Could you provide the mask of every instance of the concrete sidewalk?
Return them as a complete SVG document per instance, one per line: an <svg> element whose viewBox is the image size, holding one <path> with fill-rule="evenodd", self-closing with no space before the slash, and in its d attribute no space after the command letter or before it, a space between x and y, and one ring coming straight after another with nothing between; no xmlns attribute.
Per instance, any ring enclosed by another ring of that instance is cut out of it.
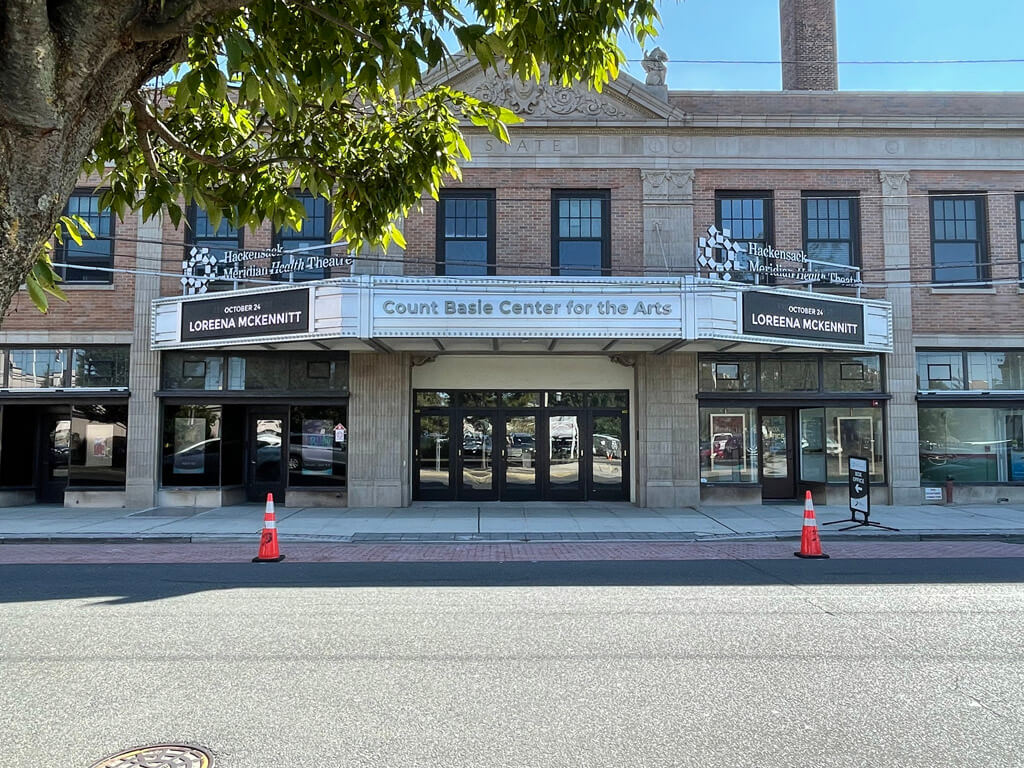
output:
<svg viewBox="0 0 1024 768"><path fill-rule="evenodd" d="M627 503L480 503L421 502L405 508L277 508L278 530L283 541L504 541L655 540L688 541L758 538L796 538L800 535L804 506L796 503L688 508L666 510L639 508ZM252 540L262 528L263 506L255 504L213 508L156 507L145 509L89 509L38 505L0 509L0 542L12 543L29 540L164 540L213 541ZM993 505L874 507L871 520L900 529L898 533L864 527L841 533L842 525L820 526L824 538L878 536L905 538L964 536L1024 537L1024 505ZM845 507L816 507L818 523L850 519Z"/></svg>

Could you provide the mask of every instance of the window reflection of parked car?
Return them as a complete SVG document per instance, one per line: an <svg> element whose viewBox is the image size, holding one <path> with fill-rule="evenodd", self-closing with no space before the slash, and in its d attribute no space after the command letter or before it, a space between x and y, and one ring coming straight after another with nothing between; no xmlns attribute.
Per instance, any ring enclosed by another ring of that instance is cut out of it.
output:
<svg viewBox="0 0 1024 768"><path fill-rule="evenodd" d="M333 466L347 464L347 443L339 443L333 440L333 435L304 435L300 433L292 433L290 437L288 460L288 470L296 472L301 470L310 473L330 474ZM323 445L310 444L310 437L325 437ZM268 460L279 461L279 454L268 455ZM307 438L304 445L303 437Z"/></svg>
<svg viewBox="0 0 1024 768"><path fill-rule="evenodd" d="M508 433L506 437L506 450L508 458L521 458L524 454L529 455L535 453L536 448L534 435L527 433Z"/></svg>
<svg viewBox="0 0 1024 768"><path fill-rule="evenodd" d="M488 454L492 452L492 443L491 436L480 433L464 433L463 440L463 451L464 455L480 455L482 451Z"/></svg>
<svg viewBox="0 0 1024 768"><path fill-rule="evenodd" d="M220 438L210 438L187 446L165 457L165 464L169 464L173 474L199 474L205 471L206 456L211 455L211 461L216 461L216 457L219 452Z"/></svg>
<svg viewBox="0 0 1024 768"><path fill-rule="evenodd" d="M593 436L593 455L598 456L605 456L606 458L621 459L622 448L620 439L610 435L595 433Z"/></svg>
<svg viewBox="0 0 1024 768"><path fill-rule="evenodd" d="M714 458L725 460L739 460L740 456L740 442L738 437L731 433L718 433L713 436L711 450Z"/></svg>

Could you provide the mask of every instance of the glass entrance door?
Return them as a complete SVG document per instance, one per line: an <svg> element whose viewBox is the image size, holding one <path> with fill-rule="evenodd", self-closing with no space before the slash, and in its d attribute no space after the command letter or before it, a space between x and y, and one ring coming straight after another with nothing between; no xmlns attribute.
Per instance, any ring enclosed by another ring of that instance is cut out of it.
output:
<svg viewBox="0 0 1024 768"><path fill-rule="evenodd" d="M264 502L268 493L272 493L276 504L283 504L285 500L286 465L285 460L287 446L285 428L288 414L277 411L250 410L247 417L248 445L248 468L246 488L248 500L255 502Z"/></svg>
<svg viewBox="0 0 1024 768"><path fill-rule="evenodd" d="M491 500L497 498L494 440L495 412L485 413L464 413L461 420L462 424L461 444L458 454L456 467L457 487L457 497L466 500Z"/></svg>
<svg viewBox="0 0 1024 768"><path fill-rule="evenodd" d="M583 411L553 414L548 417L548 437L549 457L547 477L550 498L560 500L580 500L584 498L585 479L583 475L586 431L584 427Z"/></svg>
<svg viewBox="0 0 1024 768"><path fill-rule="evenodd" d="M537 417L535 413L506 413L504 417L504 445L502 459L502 485L501 494L503 499L534 500L541 498L539 485Z"/></svg>
<svg viewBox="0 0 1024 768"><path fill-rule="evenodd" d="M620 413L606 413L594 412L592 416L592 422L590 448L590 498L613 500L621 500L628 499L628 430L627 415Z"/></svg>
<svg viewBox="0 0 1024 768"><path fill-rule="evenodd" d="M414 453L414 489L418 499L452 499L452 491L450 451L451 418L446 415L429 415L415 414L414 421L415 448Z"/></svg>
<svg viewBox="0 0 1024 768"><path fill-rule="evenodd" d="M775 410L759 409L761 464L762 499L795 499L795 461L793 441L793 414L791 410Z"/></svg>
<svg viewBox="0 0 1024 768"><path fill-rule="evenodd" d="M65 491L68 484L71 449L71 431L70 408L59 411L42 411L40 421L40 438L39 443L43 448L39 457L40 465L37 477L36 495L39 502L63 504Z"/></svg>

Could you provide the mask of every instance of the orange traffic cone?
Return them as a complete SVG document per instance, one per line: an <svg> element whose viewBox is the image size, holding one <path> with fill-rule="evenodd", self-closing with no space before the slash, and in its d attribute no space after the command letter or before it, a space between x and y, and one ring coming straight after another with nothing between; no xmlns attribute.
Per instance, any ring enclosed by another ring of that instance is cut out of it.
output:
<svg viewBox="0 0 1024 768"><path fill-rule="evenodd" d="M251 562L281 562L285 556L279 553L279 548L273 497L272 493L268 493L267 497L264 521L258 555Z"/></svg>
<svg viewBox="0 0 1024 768"><path fill-rule="evenodd" d="M804 558L827 559L828 555L822 552L813 504L811 491L806 491L804 519L801 540L801 548L799 552L793 553L798 557Z"/></svg>

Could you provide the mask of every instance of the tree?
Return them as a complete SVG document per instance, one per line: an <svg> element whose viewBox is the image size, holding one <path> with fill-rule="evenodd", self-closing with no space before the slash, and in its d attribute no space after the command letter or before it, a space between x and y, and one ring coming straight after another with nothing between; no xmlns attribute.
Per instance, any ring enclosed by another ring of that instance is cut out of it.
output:
<svg viewBox="0 0 1024 768"><path fill-rule="evenodd" d="M390 222L416 204L425 191L435 196L445 177L459 175L459 163L470 156L459 127L470 122L505 140L512 113L445 86L424 86L423 73L451 62L453 46L464 49L488 68L502 63L514 75L569 84L582 79L598 89L615 75L624 58L616 37L627 33L642 43L652 35L658 18L653 0L468 0L468 16L451 0L0 0L0 317L4 316L18 287L26 281L32 300L45 311L47 292L61 296L47 253L53 235L80 238L79 226L60 215L83 170L103 176L101 204L122 216L136 209L147 219L164 209L176 225L182 217L181 199L206 209L214 226L225 217L235 226L298 224L304 212L293 191L306 190L331 201L337 240L384 244L401 236Z"/></svg>

